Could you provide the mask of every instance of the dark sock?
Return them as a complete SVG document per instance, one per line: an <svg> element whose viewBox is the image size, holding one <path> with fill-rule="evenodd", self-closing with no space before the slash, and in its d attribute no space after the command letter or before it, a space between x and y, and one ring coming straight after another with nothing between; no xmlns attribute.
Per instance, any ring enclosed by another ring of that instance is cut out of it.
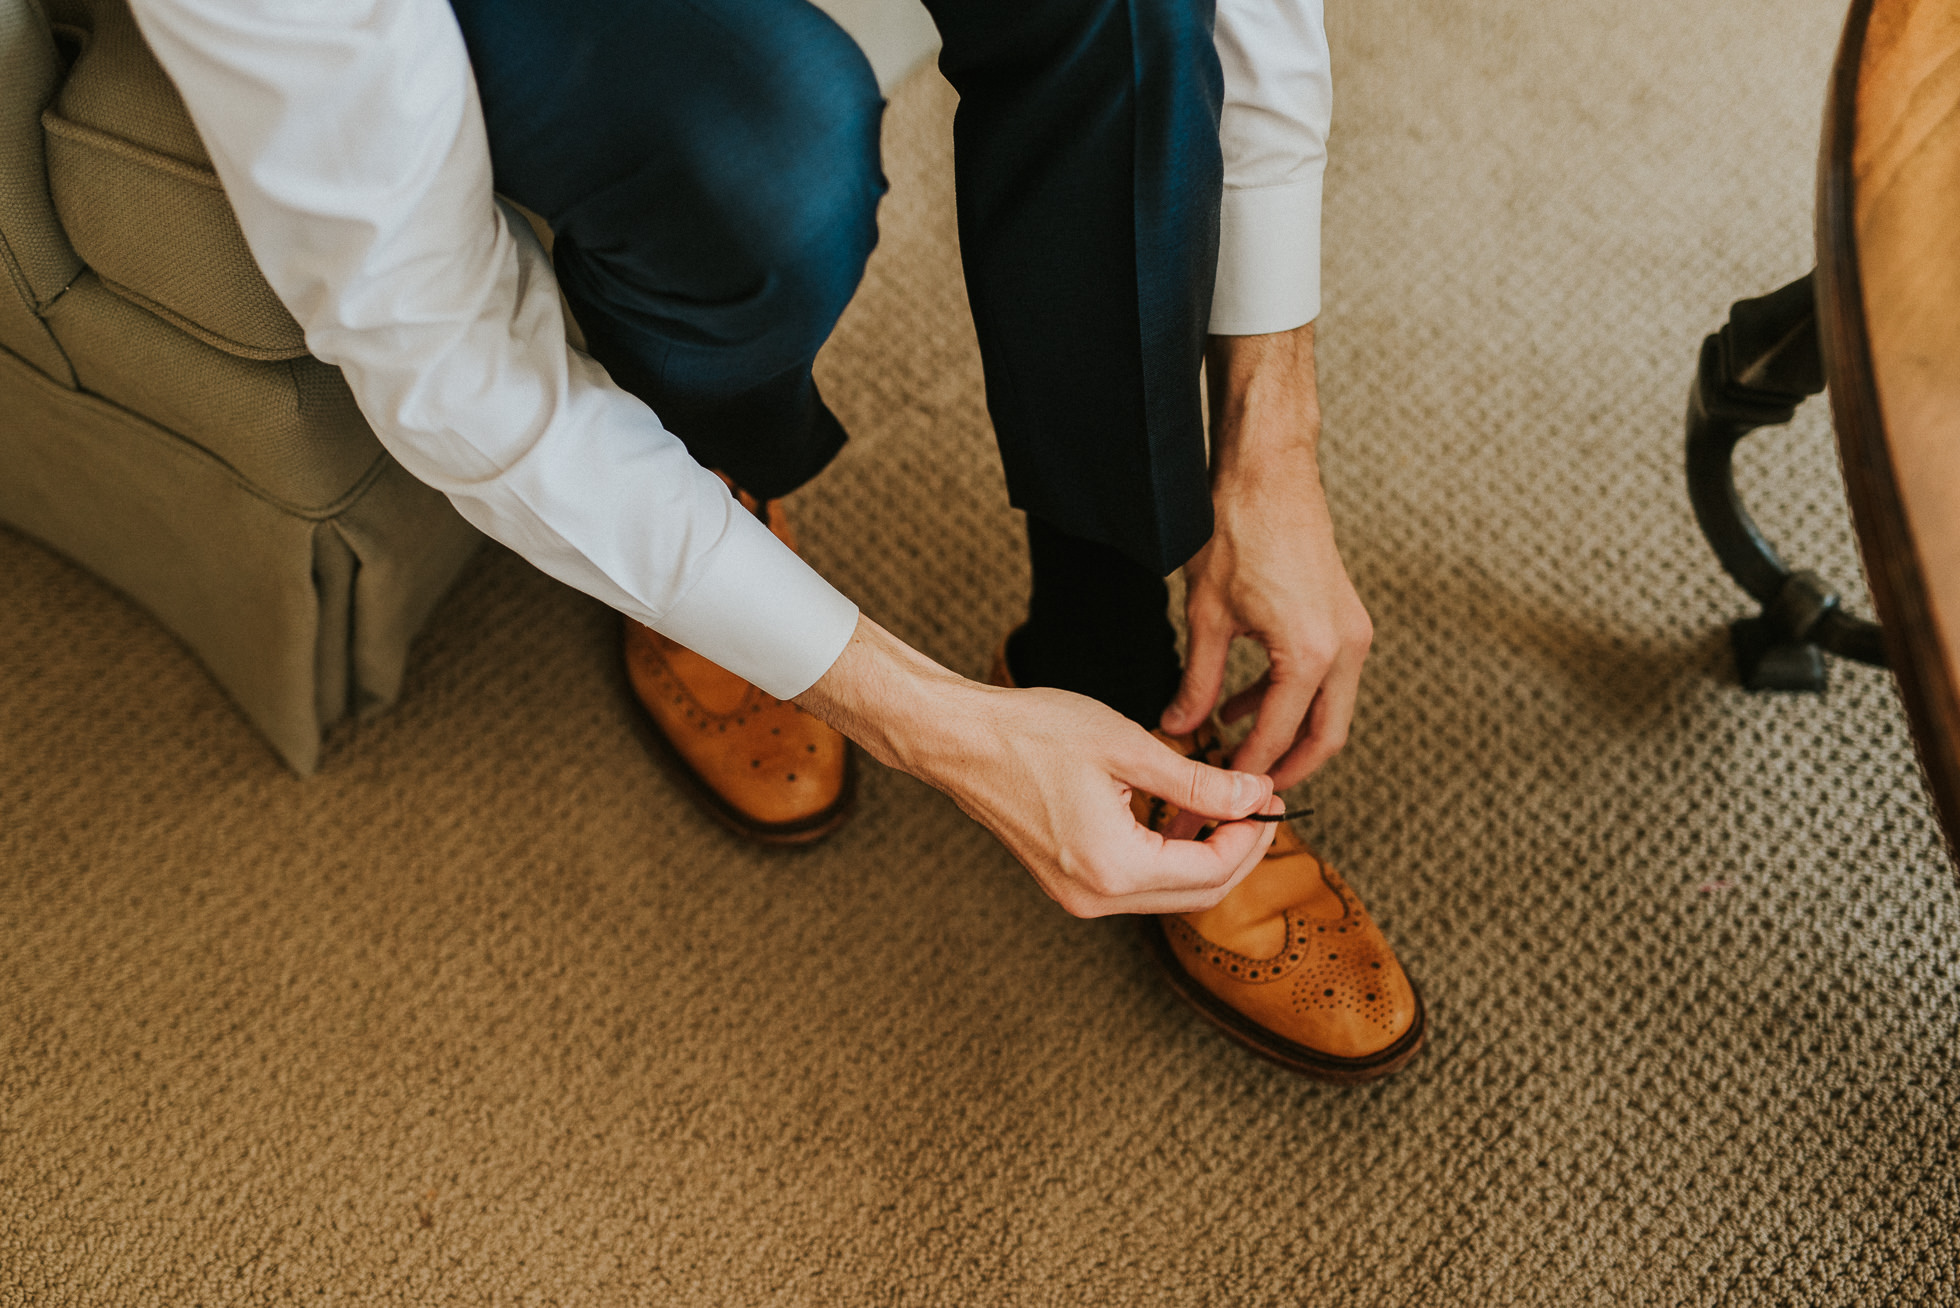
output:
<svg viewBox="0 0 1960 1308"><path fill-rule="evenodd" d="M1009 638L1008 668L1019 685L1055 687L1091 696L1147 728L1154 728L1176 692L1181 672L1168 613L1168 589L1163 578L1111 547L1069 536L1031 515L1026 521L1033 581L1028 623Z"/></svg>

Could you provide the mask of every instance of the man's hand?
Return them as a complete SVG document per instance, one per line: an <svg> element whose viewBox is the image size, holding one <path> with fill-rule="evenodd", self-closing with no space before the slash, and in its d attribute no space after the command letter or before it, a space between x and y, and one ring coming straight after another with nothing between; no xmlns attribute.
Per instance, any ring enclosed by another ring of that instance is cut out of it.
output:
<svg viewBox="0 0 1960 1308"><path fill-rule="evenodd" d="M1281 811L1268 777L1213 768L1178 755L1127 719L1088 698L1056 690L1005 690L979 685L952 674L862 616L853 639L827 673L796 702L859 742L878 759L915 775L949 794L962 809L994 833L1066 911L1083 918L1118 913L1194 912L1213 906L1257 865L1275 835L1275 824L1240 820L1254 813ZM1133 787L1221 823L1207 840L1169 839L1136 823L1128 802Z"/></svg>
<svg viewBox="0 0 1960 1308"><path fill-rule="evenodd" d="M1231 760L1239 771L1270 774L1278 790L1296 784L1328 760L1345 743L1373 627L1341 563L1317 469L1320 422L1311 325L1265 336L1213 337L1207 355L1212 447L1212 488L1216 525L1212 540L1186 566L1189 651L1180 692L1162 719L1163 728L1174 735L1195 730L1217 703L1232 638L1247 635L1264 645L1271 667L1260 680L1225 704L1223 717L1233 722L1256 710L1256 723Z"/></svg>

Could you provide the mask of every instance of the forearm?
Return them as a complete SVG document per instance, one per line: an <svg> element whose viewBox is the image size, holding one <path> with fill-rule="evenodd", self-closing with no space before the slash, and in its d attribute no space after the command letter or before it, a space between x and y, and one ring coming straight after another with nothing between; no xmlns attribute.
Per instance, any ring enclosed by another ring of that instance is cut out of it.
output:
<svg viewBox="0 0 1960 1308"><path fill-rule="evenodd" d="M1316 458L1321 421L1315 362L1315 325L1311 322L1289 331L1247 336L1213 335L1208 343L1206 369L1211 418L1210 429L1213 479L1234 477L1275 457Z"/></svg>

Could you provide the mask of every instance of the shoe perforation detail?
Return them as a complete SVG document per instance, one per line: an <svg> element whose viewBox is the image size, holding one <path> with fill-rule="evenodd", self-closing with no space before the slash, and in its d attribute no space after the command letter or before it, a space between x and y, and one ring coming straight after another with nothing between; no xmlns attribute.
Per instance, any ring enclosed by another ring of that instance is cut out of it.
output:
<svg viewBox="0 0 1960 1308"><path fill-rule="evenodd" d="M749 686L741 701L728 711L717 713L704 706L663 657L652 663L659 695L652 698L666 697L673 703L682 704L682 720L704 731L714 727L725 731L730 723L744 726L748 716L762 709L783 704L753 685Z"/></svg>
<svg viewBox="0 0 1960 1308"><path fill-rule="evenodd" d="M1386 955L1379 941L1363 939L1340 949L1322 951L1339 957L1321 957L1302 967L1292 981L1289 1007L1298 1016L1347 1010L1385 1033L1394 1033L1398 1026L1396 1000L1384 962Z"/></svg>
<svg viewBox="0 0 1960 1308"><path fill-rule="evenodd" d="M1288 984L1287 1006L1297 1017L1306 1018L1346 1011L1390 1036L1401 1026L1396 997L1398 992L1390 966L1394 961L1388 947L1338 875L1309 851L1297 850L1298 855L1313 858L1322 880L1342 906L1338 916L1315 916L1289 908L1282 913L1287 929L1286 945L1277 955L1258 960L1212 943L1181 917L1165 918L1165 925L1179 951L1223 979L1247 985Z"/></svg>
<svg viewBox="0 0 1960 1308"><path fill-rule="evenodd" d="M1268 984L1313 963L1316 950L1326 952L1324 945L1316 944L1315 920L1286 909L1283 915L1287 930L1286 941L1278 954L1262 959L1231 951L1210 941L1182 918L1166 918L1168 928L1191 952L1232 979L1254 984Z"/></svg>

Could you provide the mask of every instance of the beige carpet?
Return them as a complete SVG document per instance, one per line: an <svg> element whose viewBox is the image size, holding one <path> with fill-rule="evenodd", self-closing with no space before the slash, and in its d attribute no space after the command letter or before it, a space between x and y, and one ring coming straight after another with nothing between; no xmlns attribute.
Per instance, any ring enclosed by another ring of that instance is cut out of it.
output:
<svg viewBox="0 0 1960 1308"><path fill-rule="evenodd" d="M113 593L24 539L0 536L0 1304L1356 1305L1953 1303L1960 1298L1960 915L1886 676L1839 666L1827 697L1753 698L1734 686L1720 625L1743 608L1696 534L1680 485L1680 413L1698 342L1730 302L1803 272L1820 90L1840 15L1825 1L1367 0L1330 7L1340 98L1327 216L1327 470L1353 571L1380 629L1353 745L1312 787L1312 838L1347 869L1429 995L1434 1037L1405 1075L1371 1089L1319 1088L1241 1055L1166 994L1125 925L1068 920L949 802L907 777L870 769L856 822L815 852L759 853L697 815L647 760L622 699L610 617L500 552L487 552L434 619L394 715L336 737L316 780L287 776L181 651ZM895 98L884 246L822 372L857 441L796 507L815 560L875 615L953 666L976 672L1017 607L1024 567L988 437L951 234L947 89L929 72ZM1821 414L1756 445L1749 486L1788 553L1848 583L1857 575Z"/></svg>

